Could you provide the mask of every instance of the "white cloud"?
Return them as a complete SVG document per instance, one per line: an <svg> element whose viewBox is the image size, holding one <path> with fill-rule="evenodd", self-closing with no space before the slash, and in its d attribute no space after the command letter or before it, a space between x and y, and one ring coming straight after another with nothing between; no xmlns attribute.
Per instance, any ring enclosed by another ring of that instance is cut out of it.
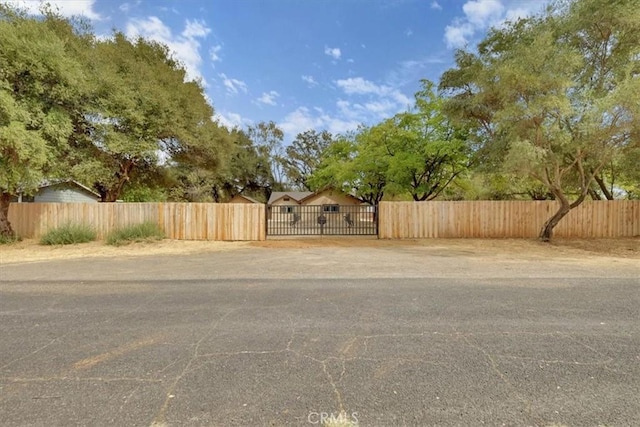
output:
<svg viewBox="0 0 640 427"><path fill-rule="evenodd" d="M137 0L133 3L123 3L119 6L119 10L126 14L130 12L133 8L137 7L141 4L142 0Z"/></svg>
<svg viewBox="0 0 640 427"><path fill-rule="evenodd" d="M331 57L336 60L340 59L341 55L341 50L338 48L333 48L325 47L324 52L327 55Z"/></svg>
<svg viewBox="0 0 640 427"><path fill-rule="evenodd" d="M476 30L471 24L466 22L455 21L450 25L445 26L445 33L444 37L448 48L460 48L465 46L469 42L469 38L474 34Z"/></svg>
<svg viewBox="0 0 640 427"><path fill-rule="evenodd" d="M414 34L413 30L409 28L406 30L405 31L405 36L410 37Z"/></svg>
<svg viewBox="0 0 640 427"><path fill-rule="evenodd" d="M314 78L313 76L309 75L302 75L301 78L303 81L307 83L309 87L313 87L317 85L318 85L318 83Z"/></svg>
<svg viewBox="0 0 640 427"><path fill-rule="evenodd" d="M261 97L256 100L259 103L265 104L267 105L276 106L278 105L275 99L280 96L278 92L271 90L273 91L263 93Z"/></svg>
<svg viewBox="0 0 640 427"><path fill-rule="evenodd" d="M387 98L392 99L403 108L405 108L411 104L411 100L405 95L397 89L384 85L378 85L361 77L354 78L349 78L335 81L336 85L343 90L346 95L374 95Z"/></svg>
<svg viewBox="0 0 640 427"><path fill-rule="evenodd" d="M442 6L439 4L437 0L433 0L430 5L431 9L438 10L442 10Z"/></svg>
<svg viewBox="0 0 640 427"><path fill-rule="evenodd" d="M57 11L64 16L68 17L81 15L91 20L98 20L103 19L94 9L95 0L47 0L45 3L51 4L52 10ZM3 3L26 10L29 14L40 14L40 8L43 3L41 0L4 0Z"/></svg>
<svg viewBox="0 0 640 427"><path fill-rule="evenodd" d="M221 50L223 46L219 44L212 47L211 48L209 52L210 57L212 62L222 61L218 54Z"/></svg>
<svg viewBox="0 0 640 427"><path fill-rule="evenodd" d="M347 94L368 94L375 93L380 94L386 90L382 86L378 86L372 82L360 77L353 78L343 79L335 81L336 85L342 89Z"/></svg>
<svg viewBox="0 0 640 427"><path fill-rule="evenodd" d="M370 125L378 122L408 108L413 101L396 88L385 85L380 85L360 77L335 80L335 84L346 96L362 98L362 102L358 100L339 98L336 102L334 112L327 112L320 108L314 108L300 107L288 114L279 125L289 139L293 139L297 134L310 129L321 130L327 130L335 134L339 134L354 130L361 124Z"/></svg>
<svg viewBox="0 0 640 427"><path fill-rule="evenodd" d="M207 36L212 30L206 26L203 21L193 21L187 20L185 28L182 33L182 36L188 39L199 38L203 38Z"/></svg>
<svg viewBox="0 0 640 427"><path fill-rule="evenodd" d="M341 89L346 95L357 96L363 99L361 103L340 99L336 104L338 110L341 114L345 118L367 124L373 123L392 116L398 112L407 110L413 103L411 99L395 87L387 85L380 85L360 77L354 77L335 81L336 86Z"/></svg>
<svg viewBox="0 0 640 427"><path fill-rule="evenodd" d="M493 25L499 22L504 13L505 8L501 1L502 0L471 0L463 5L463 9L466 18L474 27L483 28Z"/></svg>
<svg viewBox="0 0 640 427"><path fill-rule="evenodd" d="M306 107L300 107L287 115L282 122L277 125L285 132L287 139L293 139L298 134L311 129L320 130L327 130L334 134L341 134L357 128L360 122L355 120L347 120L327 114L321 109L315 107L313 112Z"/></svg>
<svg viewBox="0 0 640 427"><path fill-rule="evenodd" d="M186 20L184 29L181 34L173 34L172 30L158 18L154 16L146 18L132 19L126 24L125 34L130 38L142 37L159 42L168 46L173 56L183 64L187 72L187 80L200 79L206 87L206 83L200 70L202 63L202 58L200 54L200 43L199 39L205 38L211 30L207 27L203 21L194 21Z"/></svg>
<svg viewBox="0 0 640 427"><path fill-rule="evenodd" d="M238 128L242 128L243 126L252 124L252 121L248 119L242 117L240 114L231 112L218 112L211 118L215 121L229 129Z"/></svg>
<svg viewBox="0 0 640 427"><path fill-rule="evenodd" d="M248 91L248 87L246 83L240 80L232 78L227 77L223 72L218 75L223 79L223 85L227 88L227 92L233 95L237 94L241 91L246 94Z"/></svg>
<svg viewBox="0 0 640 427"><path fill-rule="evenodd" d="M464 15L454 18L451 24L447 25L445 29L444 39L448 48L458 48L463 47L471 42L476 34L486 31L490 27L503 25L506 20L513 20L528 16L539 11L547 4L549 0L468 0L462 7Z"/></svg>

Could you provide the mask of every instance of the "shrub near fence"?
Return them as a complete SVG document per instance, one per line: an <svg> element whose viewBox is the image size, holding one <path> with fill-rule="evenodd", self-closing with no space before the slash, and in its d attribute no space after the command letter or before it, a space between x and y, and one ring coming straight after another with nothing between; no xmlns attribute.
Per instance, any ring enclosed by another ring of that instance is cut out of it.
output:
<svg viewBox="0 0 640 427"><path fill-rule="evenodd" d="M553 201L430 201L428 202L381 202L379 208L379 237L387 239L418 238L536 238L546 220L557 210L557 203ZM570 212L554 230L554 236L559 237L594 238L603 237L627 237L640 236L640 200L616 200L614 201L591 201L585 202Z"/></svg>
<svg viewBox="0 0 640 427"><path fill-rule="evenodd" d="M148 221L158 224L169 239L184 240L220 240L224 241L261 240L266 239L265 212L264 205L250 204L181 203L11 203L9 211L9 219L16 233L23 238L38 238L49 230L66 223L83 223L92 225L96 231L99 239L103 239L109 233L116 229Z"/></svg>

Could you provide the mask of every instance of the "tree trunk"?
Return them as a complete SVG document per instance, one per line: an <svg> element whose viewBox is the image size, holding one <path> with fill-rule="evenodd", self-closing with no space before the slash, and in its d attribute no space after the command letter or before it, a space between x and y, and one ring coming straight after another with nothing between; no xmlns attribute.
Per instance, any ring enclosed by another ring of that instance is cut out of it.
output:
<svg viewBox="0 0 640 427"><path fill-rule="evenodd" d="M589 188L588 193L594 201L595 200L602 200L602 198L593 188Z"/></svg>
<svg viewBox="0 0 640 427"><path fill-rule="evenodd" d="M613 194L609 190L606 185L604 181L600 175L596 174L594 178L599 187L603 193L607 200L612 200L614 199Z"/></svg>
<svg viewBox="0 0 640 427"><path fill-rule="evenodd" d="M553 234L553 230L555 226L559 223L564 216L570 212L571 206L567 200L563 198L559 198L558 201L560 205L558 209L554 215L546 221L538 237L543 241L547 242L551 240Z"/></svg>
<svg viewBox="0 0 640 427"><path fill-rule="evenodd" d="M102 197L102 202L116 202L120 196L125 185L130 179L130 174L136 164L132 161L128 161L120 166L120 170L117 174L118 180L116 184L107 189L106 193Z"/></svg>
<svg viewBox="0 0 640 427"><path fill-rule="evenodd" d="M11 194L3 192L0 195L0 236L2 236L11 239L15 238L15 234L12 228L8 218L8 212L11 200Z"/></svg>

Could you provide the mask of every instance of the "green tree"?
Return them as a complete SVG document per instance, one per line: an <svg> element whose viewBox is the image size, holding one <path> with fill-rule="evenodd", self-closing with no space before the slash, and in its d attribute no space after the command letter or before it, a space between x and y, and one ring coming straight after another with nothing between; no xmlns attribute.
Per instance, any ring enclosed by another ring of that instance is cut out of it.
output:
<svg viewBox="0 0 640 427"><path fill-rule="evenodd" d="M336 140L328 147L319 167L308 180L310 186L315 189L334 188L350 194L364 202L375 206L384 196L387 183L387 172L389 168L389 157L386 153L384 140L388 136L378 127L361 127L358 131L341 137Z"/></svg>
<svg viewBox="0 0 640 427"><path fill-rule="evenodd" d="M212 201L221 202L229 199L238 194L243 194L265 200L269 196L273 182L269 157L264 151L257 148L244 130L234 129L225 135L227 149L224 163L220 166L211 164L207 159L213 156L215 160L218 156L217 150L209 153L195 153L191 151L187 152L188 162L182 161L177 164L174 169L180 183L173 191L173 197L178 200L199 201ZM219 146L223 144L215 144L211 147Z"/></svg>
<svg viewBox="0 0 640 427"><path fill-rule="evenodd" d="M207 120L199 130L197 138L192 142L183 146L177 153L173 154L167 167L170 171L169 175L175 180L171 190L171 198L175 200L197 202L220 201L217 186L224 178L230 166L230 157L234 149L232 136L226 129L213 122Z"/></svg>
<svg viewBox="0 0 640 427"><path fill-rule="evenodd" d="M440 195L459 175L467 170L470 156L465 132L451 125L448 119L442 112L442 99L435 93L431 82L422 80L423 89L416 94L416 106L411 110L397 115L371 127L362 127L355 132L329 145L318 168L309 181L311 188L335 187L350 193L367 203L377 204L385 194L410 194L415 201L430 200Z"/></svg>
<svg viewBox="0 0 640 427"><path fill-rule="evenodd" d="M632 134L637 134L640 103L639 57L640 53L640 5L638 0L621 0L613 2L601 0L582 0L573 2L558 2L542 15L508 24L500 29L494 29L478 47L478 53L458 52L456 57L457 67L443 74L441 86L452 96L446 107L450 115L475 126L475 137L487 157L511 170L526 173L543 183L558 202L558 211L547 220L539 235L542 240L551 239L554 228L567 213L581 203L589 193L595 178L616 155L633 143Z"/></svg>
<svg viewBox="0 0 640 427"><path fill-rule="evenodd" d="M470 160L469 149L466 142L466 133L452 125L442 111L443 99L435 93L433 83L427 80L422 80L423 89L416 94L416 104L413 110L399 114L379 125L386 137L381 139L385 144L386 152L389 157L389 168L386 180L395 188L395 192L408 192L415 201L431 200L439 196L457 177L468 169Z"/></svg>
<svg viewBox="0 0 640 427"><path fill-rule="evenodd" d="M0 95L0 236L13 237L14 233L8 219L8 211L12 197L21 192L29 193L35 190L43 178L59 173L59 155L73 129L71 112L83 94L85 74L81 64L68 52L73 40L58 37L49 24L55 20L58 26L65 26L71 38L78 37L69 23L50 13L43 19L36 19L0 3Z"/></svg>
<svg viewBox="0 0 640 427"><path fill-rule="evenodd" d="M314 172L319 166L325 151L333 141L333 137L329 131L323 131L309 130L297 135L293 142L285 150L286 155L281 160L282 165L289 182L298 189L312 191L314 190L309 183L309 179Z"/></svg>
<svg viewBox="0 0 640 427"><path fill-rule="evenodd" d="M208 105L200 83L185 81L185 69L171 57L166 46L140 38L131 42L122 33L115 33L112 38L97 43L92 60L95 68L96 92L82 117L81 132L75 133L74 148L68 155L73 165L72 174L83 182L91 182L100 193L103 201L116 201L136 170L157 167L160 156L168 157L179 156L186 150L210 142L213 109Z"/></svg>
<svg viewBox="0 0 640 427"><path fill-rule="evenodd" d="M268 122L261 122L248 128L246 134L252 142L254 147L257 149L259 158L268 160L270 167L271 183L266 188L269 195L273 191L281 191L285 189L285 173L283 167L283 161L284 155L282 142L284 137L283 131L272 121Z"/></svg>

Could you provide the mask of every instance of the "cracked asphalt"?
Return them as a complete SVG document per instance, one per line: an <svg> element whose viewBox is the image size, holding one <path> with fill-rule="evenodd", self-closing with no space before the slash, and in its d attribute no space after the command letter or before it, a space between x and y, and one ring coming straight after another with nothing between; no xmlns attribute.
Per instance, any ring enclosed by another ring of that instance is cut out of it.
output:
<svg viewBox="0 0 640 427"><path fill-rule="evenodd" d="M4 426L71 426L75 425L160 426L314 426L332 417L363 426L631 426L640 420L640 273L637 260L560 258L553 260L523 256L484 256L445 248L389 247L267 249L253 248L193 255L81 259L0 265L0 423Z"/></svg>

